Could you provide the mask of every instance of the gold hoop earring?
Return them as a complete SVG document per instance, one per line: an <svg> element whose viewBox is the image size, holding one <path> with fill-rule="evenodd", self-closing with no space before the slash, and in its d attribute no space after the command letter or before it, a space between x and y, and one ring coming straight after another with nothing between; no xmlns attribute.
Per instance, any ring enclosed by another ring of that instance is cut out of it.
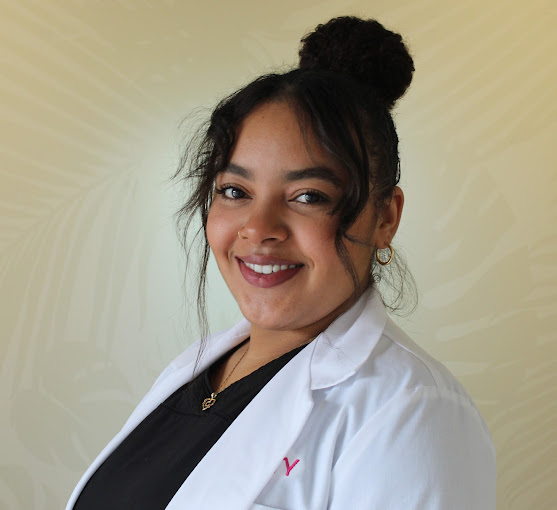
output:
<svg viewBox="0 0 557 510"><path fill-rule="evenodd" d="M390 251L390 255L387 261L383 261L379 256L379 249L376 249L375 255L378 263L383 266L388 265L392 262L394 255L395 251L394 250L390 244L388 244L387 247Z"/></svg>

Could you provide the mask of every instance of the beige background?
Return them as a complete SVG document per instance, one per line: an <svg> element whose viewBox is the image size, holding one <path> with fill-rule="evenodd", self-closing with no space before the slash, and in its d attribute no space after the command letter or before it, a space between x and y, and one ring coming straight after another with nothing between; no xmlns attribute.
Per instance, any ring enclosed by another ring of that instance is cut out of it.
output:
<svg viewBox="0 0 557 510"><path fill-rule="evenodd" d="M179 121L196 106L211 107L219 98L264 71L294 64L299 37L316 24L334 15L351 13L374 17L405 35L415 57L417 71L413 86L396 113L402 145L403 181L408 203L396 244L406 255L421 291L419 311L400 323L423 346L448 365L471 393L490 426L498 453L498 510L551 509L557 498L557 299L556 58L555 4L552 0L508 1L387 0L365 1L172 1L2 0L0 24L0 171L1 401L0 509L61 509L80 475L118 428L164 366L196 337L194 317L188 318L181 285L184 262L171 219L180 202L179 190L166 182L177 162L183 131ZM214 330L231 324L239 316L213 269L209 304Z"/></svg>

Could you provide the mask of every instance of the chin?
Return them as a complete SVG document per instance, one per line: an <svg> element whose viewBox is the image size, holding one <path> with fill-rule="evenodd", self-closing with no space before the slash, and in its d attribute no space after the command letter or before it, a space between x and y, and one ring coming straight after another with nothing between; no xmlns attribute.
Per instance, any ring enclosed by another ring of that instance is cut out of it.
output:
<svg viewBox="0 0 557 510"><path fill-rule="evenodd" d="M253 325L265 330L281 330L296 329L296 325L292 321L293 317L293 313L285 310L281 310L277 307L272 306L267 303L257 303L252 306L248 305L240 306L240 309L244 317Z"/></svg>
<svg viewBox="0 0 557 510"><path fill-rule="evenodd" d="M289 329L289 320L284 320L285 316L277 316L277 314L262 313L258 313L253 311L245 311L247 312L242 311L243 315L252 325L262 329L269 330L282 330Z"/></svg>

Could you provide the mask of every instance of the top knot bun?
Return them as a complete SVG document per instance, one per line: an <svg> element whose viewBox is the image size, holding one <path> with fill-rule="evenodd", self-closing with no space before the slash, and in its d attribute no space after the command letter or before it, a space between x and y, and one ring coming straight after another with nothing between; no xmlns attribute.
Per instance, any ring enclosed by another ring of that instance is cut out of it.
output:
<svg viewBox="0 0 557 510"><path fill-rule="evenodd" d="M411 82L414 69L413 61L400 35L386 29L376 20L365 20L355 17L339 17L317 26L315 30L302 39L302 46L299 52L301 69L322 69L346 74L378 93L388 108L392 108L397 100L404 94Z"/></svg>

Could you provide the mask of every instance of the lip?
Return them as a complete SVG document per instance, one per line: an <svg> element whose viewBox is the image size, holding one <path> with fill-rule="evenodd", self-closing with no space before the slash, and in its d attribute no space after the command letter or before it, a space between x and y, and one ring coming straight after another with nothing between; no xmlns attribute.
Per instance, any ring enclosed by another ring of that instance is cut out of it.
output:
<svg viewBox="0 0 557 510"><path fill-rule="evenodd" d="M299 271L304 267L298 263L296 268L282 270L275 273L266 274L258 273L249 268L245 263L264 265L290 265L295 264L295 262L268 256L251 255L242 258L236 257L238 262L239 268L242 275L247 282L252 285L259 288L269 288L274 287L283 283L297 275Z"/></svg>

